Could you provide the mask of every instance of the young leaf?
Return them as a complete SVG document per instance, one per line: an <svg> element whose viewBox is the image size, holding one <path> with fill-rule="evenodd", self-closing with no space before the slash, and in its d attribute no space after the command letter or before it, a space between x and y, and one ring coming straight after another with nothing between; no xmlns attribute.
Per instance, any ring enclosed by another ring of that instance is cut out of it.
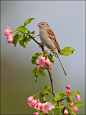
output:
<svg viewBox="0 0 86 115"><path fill-rule="evenodd" d="M30 23L31 23L32 20L36 18L31 18L27 19L24 23L24 27L25 26Z"/></svg>
<svg viewBox="0 0 86 115"><path fill-rule="evenodd" d="M18 27L17 30L18 31L22 32L26 32L26 27L21 25L21 26Z"/></svg>
<svg viewBox="0 0 86 115"><path fill-rule="evenodd" d="M60 92L56 94L54 98L55 101L59 101L61 99L65 96L66 96L66 93L64 92Z"/></svg>
<svg viewBox="0 0 86 115"><path fill-rule="evenodd" d="M61 112L61 108L60 107L56 107L54 111L54 114L59 115Z"/></svg>
<svg viewBox="0 0 86 115"><path fill-rule="evenodd" d="M70 94L76 96L76 94L80 95L81 98L82 96L82 94L78 91L76 90L74 91Z"/></svg>
<svg viewBox="0 0 86 115"><path fill-rule="evenodd" d="M16 47L18 38L18 34L17 34L12 38L14 38L13 42L15 47Z"/></svg>
<svg viewBox="0 0 86 115"><path fill-rule="evenodd" d="M53 98L50 102L50 103L54 103L55 101ZM56 103L56 105L57 105L57 104Z"/></svg>
<svg viewBox="0 0 86 115"><path fill-rule="evenodd" d="M30 38L29 36L25 41L25 42L27 46L28 42L32 40L31 36Z"/></svg>
<svg viewBox="0 0 86 115"><path fill-rule="evenodd" d="M42 91L39 95L40 99L40 103L46 103L45 95Z"/></svg>
<svg viewBox="0 0 86 115"><path fill-rule="evenodd" d="M68 96L67 98L66 96L66 100L69 105L71 103L74 102L73 98Z"/></svg>
<svg viewBox="0 0 86 115"><path fill-rule="evenodd" d="M44 71L39 69L39 74L41 74L41 76L45 76L45 75Z"/></svg>
<svg viewBox="0 0 86 115"><path fill-rule="evenodd" d="M49 86L45 86L43 92L47 94L51 94L52 92L50 87Z"/></svg>
<svg viewBox="0 0 86 115"><path fill-rule="evenodd" d="M48 57L52 64L54 64L54 62L53 57L51 53L47 52Z"/></svg>
<svg viewBox="0 0 86 115"><path fill-rule="evenodd" d="M65 47L65 48L60 50L62 56L63 55L67 56L73 54L73 51L75 51L75 49L71 47Z"/></svg>
<svg viewBox="0 0 86 115"><path fill-rule="evenodd" d="M31 31L33 32L30 32L30 34L35 34L35 31Z"/></svg>
<svg viewBox="0 0 86 115"><path fill-rule="evenodd" d="M72 108L77 107L78 107L78 108L83 106L85 104L81 102L77 102L79 103L74 103L74 106L73 104Z"/></svg>
<svg viewBox="0 0 86 115"><path fill-rule="evenodd" d="M25 34L21 32L20 32L18 36L18 40L20 41L25 39L24 38Z"/></svg>
<svg viewBox="0 0 86 115"><path fill-rule="evenodd" d="M20 43L19 44L25 48L26 48L26 47L23 40L22 40L18 42Z"/></svg>

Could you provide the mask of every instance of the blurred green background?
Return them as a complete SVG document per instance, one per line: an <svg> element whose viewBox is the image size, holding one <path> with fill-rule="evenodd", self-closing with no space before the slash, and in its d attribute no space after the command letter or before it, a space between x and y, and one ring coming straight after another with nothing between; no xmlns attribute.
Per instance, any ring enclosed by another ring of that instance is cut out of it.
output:
<svg viewBox="0 0 86 115"><path fill-rule="evenodd" d="M73 55L67 56L61 56L62 61L65 67L66 73L67 71L67 76L64 75L63 71L59 62L58 59L54 58L55 62L55 64L51 66L52 70L51 69L54 81L56 93L60 91L66 91L65 87L68 83L71 87L71 91L78 90L82 93L83 98L82 96L81 102L85 103L85 1L1 1L1 113L4 114L31 114L35 111L27 105L27 97L33 95L38 92L39 92L47 85L51 86L49 77L47 72L45 69L46 76L39 76L38 80L35 84L35 77L32 72L33 70L36 66L31 64L31 57L37 52L41 52L41 50L36 43L32 42L34 41L29 42L26 48L24 48L19 45L15 48L13 44L9 44L8 45L6 36L4 34L4 30L8 25L11 29L15 29L19 26L24 24L22 23L29 18L35 18L32 22L31 24L27 25L27 28L32 31L35 30L37 36L39 33L39 29L37 26L38 22L44 21L48 23L54 32L60 45L61 49L67 46L73 47L76 50ZM79 114L85 114L85 105L78 110L80 111L76 113ZM53 97L52 93L50 96L46 96L47 101L51 100ZM40 42L39 37L35 38ZM75 100L75 102L79 102L77 101Z"/></svg>

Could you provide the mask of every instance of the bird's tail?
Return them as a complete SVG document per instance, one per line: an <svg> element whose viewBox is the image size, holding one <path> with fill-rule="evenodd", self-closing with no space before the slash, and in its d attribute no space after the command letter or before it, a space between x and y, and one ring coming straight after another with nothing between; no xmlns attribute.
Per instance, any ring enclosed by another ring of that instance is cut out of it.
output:
<svg viewBox="0 0 86 115"><path fill-rule="evenodd" d="M58 51L56 50L55 52L58 57L58 58L63 69L65 75L68 75L66 73L62 62Z"/></svg>

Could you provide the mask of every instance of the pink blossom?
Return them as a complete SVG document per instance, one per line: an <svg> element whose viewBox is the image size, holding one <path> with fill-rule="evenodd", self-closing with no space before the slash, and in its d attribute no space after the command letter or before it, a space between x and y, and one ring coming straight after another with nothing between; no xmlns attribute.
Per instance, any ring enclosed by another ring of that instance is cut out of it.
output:
<svg viewBox="0 0 86 115"><path fill-rule="evenodd" d="M39 115L38 112L34 112L33 115Z"/></svg>
<svg viewBox="0 0 86 115"><path fill-rule="evenodd" d="M7 35L7 37L10 33L10 29L7 25L7 29L3 30L5 31L5 35Z"/></svg>
<svg viewBox="0 0 86 115"><path fill-rule="evenodd" d="M71 108L73 104L74 106L74 103L70 103L69 105Z"/></svg>
<svg viewBox="0 0 86 115"><path fill-rule="evenodd" d="M42 103L38 103L38 106L42 108L43 106L43 104Z"/></svg>
<svg viewBox="0 0 86 115"><path fill-rule="evenodd" d="M69 94L70 92L70 90L66 90L66 93Z"/></svg>
<svg viewBox="0 0 86 115"><path fill-rule="evenodd" d="M69 89L70 89L70 85L66 85L66 88Z"/></svg>
<svg viewBox="0 0 86 115"><path fill-rule="evenodd" d="M43 103L43 111L45 112L49 110L51 110L51 103L49 102L45 102L47 103Z"/></svg>
<svg viewBox="0 0 86 115"><path fill-rule="evenodd" d="M34 110L37 110L36 104L34 107Z"/></svg>
<svg viewBox="0 0 86 115"><path fill-rule="evenodd" d="M45 114L49 114L49 111L44 111Z"/></svg>
<svg viewBox="0 0 86 115"><path fill-rule="evenodd" d="M76 93L76 98L79 102L81 100L80 95L77 95Z"/></svg>
<svg viewBox="0 0 86 115"><path fill-rule="evenodd" d="M31 103L31 102L26 103L31 107L33 107Z"/></svg>
<svg viewBox="0 0 86 115"><path fill-rule="evenodd" d="M38 103L37 102L36 100L32 100L31 103L32 106L34 106Z"/></svg>
<svg viewBox="0 0 86 115"><path fill-rule="evenodd" d="M44 62L45 64L45 56L44 58L41 54L40 57L39 55L36 61L37 64L42 65Z"/></svg>
<svg viewBox="0 0 86 115"><path fill-rule="evenodd" d="M27 98L27 101L30 102L33 100L33 97L31 96Z"/></svg>
<svg viewBox="0 0 86 115"><path fill-rule="evenodd" d="M41 112L42 111L42 107L38 107L38 110Z"/></svg>
<svg viewBox="0 0 86 115"><path fill-rule="evenodd" d="M68 115L66 114L68 114L68 111L66 110L64 110L64 114Z"/></svg>
<svg viewBox="0 0 86 115"><path fill-rule="evenodd" d="M9 34L7 38L7 42L10 43L12 43L14 38L13 38L12 34Z"/></svg>
<svg viewBox="0 0 86 115"><path fill-rule="evenodd" d="M55 110L55 106L53 104L51 107L51 110Z"/></svg>
<svg viewBox="0 0 86 115"><path fill-rule="evenodd" d="M51 66L51 63L49 59L46 59L45 62L46 65L47 63L47 66Z"/></svg>
<svg viewBox="0 0 86 115"><path fill-rule="evenodd" d="M76 107L75 108L74 106L73 111L75 114L78 110L78 108Z"/></svg>

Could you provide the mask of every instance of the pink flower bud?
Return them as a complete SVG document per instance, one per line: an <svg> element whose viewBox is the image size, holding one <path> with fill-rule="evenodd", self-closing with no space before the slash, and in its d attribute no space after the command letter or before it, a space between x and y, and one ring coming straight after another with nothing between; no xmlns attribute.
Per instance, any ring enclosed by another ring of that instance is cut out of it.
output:
<svg viewBox="0 0 86 115"><path fill-rule="evenodd" d="M68 111L66 110L64 110L64 114L68 115L66 114L68 114Z"/></svg>
<svg viewBox="0 0 86 115"><path fill-rule="evenodd" d="M66 93L69 94L70 92L70 90L66 90Z"/></svg>
<svg viewBox="0 0 86 115"><path fill-rule="evenodd" d="M3 30L5 31L5 35L7 35L7 37L10 33L10 28L7 26L8 29Z"/></svg>
<svg viewBox="0 0 86 115"><path fill-rule="evenodd" d="M33 115L39 115L38 112L34 112Z"/></svg>
<svg viewBox="0 0 86 115"><path fill-rule="evenodd" d="M47 63L47 66L51 66L51 63L49 59L46 59L45 62L46 65Z"/></svg>
<svg viewBox="0 0 86 115"><path fill-rule="evenodd" d="M77 95L76 93L76 98L79 102L81 100L80 95Z"/></svg>
<svg viewBox="0 0 86 115"><path fill-rule="evenodd" d="M34 106L38 103L37 102L36 100L32 100L31 102L32 106Z"/></svg>
<svg viewBox="0 0 86 115"><path fill-rule="evenodd" d="M45 114L49 114L49 111L44 111Z"/></svg>
<svg viewBox="0 0 86 115"><path fill-rule="evenodd" d="M69 105L71 108L73 104L74 106L74 103L70 103Z"/></svg>
<svg viewBox="0 0 86 115"><path fill-rule="evenodd" d="M37 108L38 107L34 106L34 110L37 110Z"/></svg>
<svg viewBox="0 0 86 115"><path fill-rule="evenodd" d="M41 113L42 109L41 106L40 108L39 106L38 109Z"/></svg>
<svg viewBox="0 0 86 115"><path fill-rule="evenodd" d="M42 108L43 106L43 104L42 103L38 103L38 106Z"/></svg>
<svg viewBox="0 0 86 115"><path fill-rule="evenodd" d="M32 96L28 97L27 100L28 102L32 102L33 98Z"/></svg>
<svg viewBox="0 0 86 115"><path fill-rule="evenodd" d="M73 110L74 113L78 112L78 108L76 107L74 107Z"/></svg>
<svg viewBox="0 0 86 115"><path fill-rule="evenodd" d="M69 89L70 89L70 85L66 85L66 88Z"/></svg>
<svg viewBox="0 0 86 115"><path fill-rule="evenodd" d="M55 110L55 106L53 104L51 107L51 110Z"/></svg>
<svg viewBox="0 0 86 115"><path fill-rule="evenodd" d="M8 43L12 43L13 42L13 38L8 38L7 41Z"/></svg>

